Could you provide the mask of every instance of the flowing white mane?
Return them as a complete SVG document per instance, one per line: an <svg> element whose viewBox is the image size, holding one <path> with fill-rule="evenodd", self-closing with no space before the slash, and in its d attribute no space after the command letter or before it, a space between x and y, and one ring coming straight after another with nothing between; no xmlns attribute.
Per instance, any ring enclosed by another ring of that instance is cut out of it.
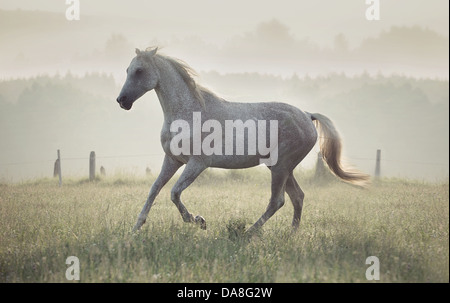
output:
<svg viewBox="0 0 450 303"><path fill-rule="evenodd" d="M172 66L182 78L196 99L204 106L205 102L204 97L204 93L211 93L209 90L197 84L194 78L198 76L197 74L188 64L181 60L160 54L155 55L170 63ZM146 51L156 50L151 48L147 48Z"/></svg>

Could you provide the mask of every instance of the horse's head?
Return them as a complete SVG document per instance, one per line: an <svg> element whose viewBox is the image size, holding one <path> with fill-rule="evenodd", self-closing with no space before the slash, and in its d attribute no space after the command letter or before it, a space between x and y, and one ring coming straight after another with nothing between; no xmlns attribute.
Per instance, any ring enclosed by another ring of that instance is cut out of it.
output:
<svg viewBox="0 0 450 303"><path fill-rule="evenodd" d="M155 49L143 51L136 49L136 57L131 62L126 71L127 73L127 79L117 99L117 101L123 109L128 110L130 109L135 101L147 92L155 88L158 82L159 76L154 60L154 56L157 52L157 48Z"/></svg>

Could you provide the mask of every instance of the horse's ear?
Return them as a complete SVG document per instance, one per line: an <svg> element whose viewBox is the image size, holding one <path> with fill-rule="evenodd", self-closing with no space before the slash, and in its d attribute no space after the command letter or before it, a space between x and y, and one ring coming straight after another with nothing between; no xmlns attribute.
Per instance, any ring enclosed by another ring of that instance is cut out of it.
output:
<svg viewBox="0 0 450 303"><path fill-rule="evenodd" d="M140 55L141 53L141 51L137 48L135 49L136 55Z"/></svg>
<svg viewBox="0 0 450 303"><path fill-rule="evenodd" d="M157 53L158 47L155 47L155 48L149 51L149 55L152 56L153 56Z"/></svg>

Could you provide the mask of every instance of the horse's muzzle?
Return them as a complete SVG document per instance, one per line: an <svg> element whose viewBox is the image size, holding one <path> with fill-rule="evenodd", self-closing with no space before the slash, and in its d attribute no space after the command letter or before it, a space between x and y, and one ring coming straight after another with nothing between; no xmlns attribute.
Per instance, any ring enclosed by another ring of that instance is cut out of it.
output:
<svg viewBox="0 0 450 303"><path fill-rule="evenodd" d="M118 104L119 102L120 107L126 110L130 110L132 106L132 102L129 101L126 96L119 96L117 99Z"/></svg>

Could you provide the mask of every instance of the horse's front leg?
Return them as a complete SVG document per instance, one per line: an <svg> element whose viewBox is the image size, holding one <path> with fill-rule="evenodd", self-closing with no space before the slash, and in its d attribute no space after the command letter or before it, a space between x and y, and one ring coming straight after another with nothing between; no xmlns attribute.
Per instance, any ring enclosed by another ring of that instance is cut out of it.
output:
<svg viewBox="0 0 450 303"><path fill-rule="evenodd" d="M194 222L200 225L201 229L206 229L206 221L202 216L198 216L194 217L186 208L181 201L180 197L182 192L207 168L203 161L198 158L190 158L183 172L172 189L171 194L171 198L173 202L177 207L182 217L185 222Z"/></svg>
<svg viewBox="0 0 450 303"><path fill-rule="evenodd" d="M164 159L161 171L159 175L152 186L148 197L146 202L139 216L136 224L133 229L133 231L139 230L145 222L149 212L157 195L158 195L163 186L167 183L176 172L176 171L184 164L166 155Z"/></svg>

